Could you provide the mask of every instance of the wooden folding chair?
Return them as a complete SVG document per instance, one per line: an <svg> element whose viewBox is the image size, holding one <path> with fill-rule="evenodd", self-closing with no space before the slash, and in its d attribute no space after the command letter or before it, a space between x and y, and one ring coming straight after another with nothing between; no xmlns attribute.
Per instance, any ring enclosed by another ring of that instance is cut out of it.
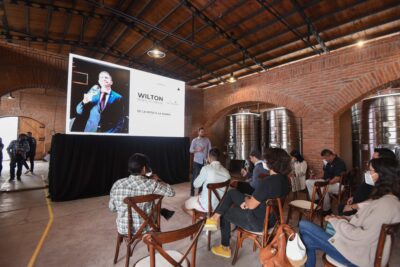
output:
<svg viewBox="0 0 400 267"><path fill-rule="evenodd" d="M134 267L165 267L169 266L180 267L196 267L196 252L198 239L204 226L205 221L204 219L190 226L177 230L166 232L152 232L143 236L143 240L148 246L150 255L141 259L134 264ZM181 240L193 236L194 236L184 253L174 250L163 250L163 245ZM187 257L191 250L192 254L190 263Z"/></svg>
<svg viewBox="0 0 400 267"><path fill-rule="evenodd" d="M222 200L226 194L228 190L230 182L230 180L227 180L227 181L219 183L211 183L207 185L208 193L208 212L201 211L194 209L193 211L192 220L192 224L194 224L200 219L210 218L214 213L215 210L220 204ZM213 195L217 198L219 202L216 208L214 209L212 207L212 195ZM212 249L211 248L210 241L211 243L211 231L208 231L207 237L208 239L208 250ZM222 193L217 189L222 189L225 188L224 193Z"/></svg>
<svg viewBox="0 0 400 267"><path fill-rule="evenodd" d="M383 224L381 228L376 251L375 256L374 267L388 266L389 256L390 256L391 246L394 242L394 235L396 231L399 227L400 223L396 223L394 224ZM332 258L328 255L324 254L322 259L325 267L343 267L345 266L337 262ZM391 242L386 242L389 238ZM385 260L385 262L381 261Z"/></svg>
<svg viewBox="0 0 400 267"><path fill-rule="evenodd" d="M163 196L154 194L139 196L131 197L126 197L123 202L128 205L128 235L117 234L117 241L115 254L114 259L114 264L116 264L118 258L119 250L120 246L123 241L126 245L126 256L125 267L129 267L129 260L133 253L133 251L136 246L141 240L145 230L147 226L152 231L160 231L160 213ZM133 225L132 213L132 209L144 220L138 229L135 229L135 233L132 233ZM137 204L150 202L152 206L150 213L146 214Z"/></svg>
<svg viewBox="0 0 400 267"><path fill-rule="evenodd" d="M323 204L325 196L326 196L329 182L327 181L317 181L314 185L311 201L305 200L294 200L289 203L288 207L288 215L286 223L288 224L292 214L292 209L298 210L299 214L299 222L301 219L303 214L309 214L308 219L312 222L316 214L320 216L321 224L321 228L323 225L323 218L321 212L323 209ZM316 195L318 195L319 199L317 203L315 203L316 199Z"/></svg>
<svg viewBox="0 0 400 267"><path fill-rule="evenodd" d="M253 252L257 248L261 248L267 245L268 238L270 234L272 234L274 228L268 228L270 213L274 213L277 220L276 224L284 223L283 207L284 203L284 199L278 198L274 199L270 199L266 201L266 210L264 224L262 232L252 232L244 229L240 227L237 228L237 238L235 250L232 262L232 266L236 263L239 250L242 246L244 240L248 238L253 240Z"/></svg>

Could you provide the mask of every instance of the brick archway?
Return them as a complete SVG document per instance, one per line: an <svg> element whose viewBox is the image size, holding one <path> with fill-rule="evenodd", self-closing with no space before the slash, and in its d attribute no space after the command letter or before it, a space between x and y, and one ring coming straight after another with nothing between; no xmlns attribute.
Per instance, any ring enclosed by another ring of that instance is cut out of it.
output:
<svg viewBox="0 0 400 267"><path fill-rule="evenodd" d="M302 117L311 112L315 110L311 107L305 105L304 102L296 100L292 97L269 90L265 89L265 90L258 88L253 87L249 88L244 87L231 94L225 95L217 100L212 107L207 108L205 124L206 126L210 126L219 118L225 114L230 110L241 105L251 103L266 103L275 105L280 107L284 107L290 110L295 113L297 117Z"/></svg>

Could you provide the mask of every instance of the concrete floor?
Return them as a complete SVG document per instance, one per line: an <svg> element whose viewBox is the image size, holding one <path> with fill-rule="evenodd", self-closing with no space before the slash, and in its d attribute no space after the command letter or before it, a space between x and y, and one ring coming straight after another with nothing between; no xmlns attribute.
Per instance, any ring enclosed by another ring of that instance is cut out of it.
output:
<svg viewBox="0 0 400 267"><path fill-rule="evenodd" d="M108 210L108 196L71 201L50 203L54 216L54 220L45 239L36 259L35 266L118 266L124 266L125 250L121 247L119 260L116 265L112 263L114 253L116 237L115 215ZM0 193L0 266L27 266L49 221L49 213L46 201L46 189L35 190L10 193ZM173 186L176 192L175 198L164 198L163 206L176 212L170 221L162 220L162 227L163 231L175 229L189 225L192 220L180 208L184 200L188 197L189 183L184 183ZM206 244L206 237L203 233L199 240L197 254L197 266L231 266L231 260L218 257L207 251ZM244 248L240 251L238 261L235 266L260 266L257 253L252 252L252 245L249 241L245 241ZM392 253L390 266L400 266L399 243L398 238ZM142 242L137 247L131 260L131 264L148 253ZM178 249L184 247L189 241L174 243L173 247ZM219 243L219 232L213 235L213 244ZM22 176L23 181L30 178ZM231 245L235 244L234 237ZM321 266L320 261L316 266ZM45 163L42 170L45 170Z"/></svg>

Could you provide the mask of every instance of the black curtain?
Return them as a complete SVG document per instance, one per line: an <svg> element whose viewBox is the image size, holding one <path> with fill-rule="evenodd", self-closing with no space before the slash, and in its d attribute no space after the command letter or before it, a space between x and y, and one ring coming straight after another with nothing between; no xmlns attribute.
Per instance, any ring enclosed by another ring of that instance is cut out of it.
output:
<svg viewBox="0 0 400 267"><path fill-rule="evenodd" d="M154 173L157 173L161 179L170 184L174 184L188 181L189 175L190 156L189 151L190 142L189 138L147 137L115 136L99 136L55 134L52 139L51 152L49 171L49 190L52 201L63 201L109 194L112 185L117 180L128 176L127 166L129 157L135 153L142 153L147 155L150 159L150 164Z"/></svg>

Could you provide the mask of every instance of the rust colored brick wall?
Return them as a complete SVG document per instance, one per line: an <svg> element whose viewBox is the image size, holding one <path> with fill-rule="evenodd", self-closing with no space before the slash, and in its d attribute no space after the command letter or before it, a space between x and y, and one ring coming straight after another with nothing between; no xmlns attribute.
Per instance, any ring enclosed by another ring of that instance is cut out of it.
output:
<svg viewBox="0 0 400 267"><path fill-rule="evenodd" d="M55 133L65 133L66 101L66 94L55 90L35 89L26 89L13 92L14 99L11 100L7 99L7 95L1 97L0 108L0 117L11 116L23 117L30 118L44 125L44 139L41 150L47 152L50 148L52 135ZM25 132L27 128L23 128L22 131ZM40 157L39 153L36 157Z"/></svg>
<svg viewBox="0 0 400 267"><path fill-rule="evenodd" d="M241 103L256 101L263 103L269 103L287 108L303 119L303 151L306 159L314 169L319 170L321 165L320 151L324 148L329 148L340 154L341 150L340 139L340 126L339 117L354 104L377 89L391 82L400 78L400 34L368 43L361 48L355 46L305 60L270 70L266 72L243 79L232 85L227 84L212 88L204 91L204 109L206 126L213 128L221 128L213 126L221 116L225 116L229 110ZM210 138L218 140L222 132L212 132Z"/></svg>

